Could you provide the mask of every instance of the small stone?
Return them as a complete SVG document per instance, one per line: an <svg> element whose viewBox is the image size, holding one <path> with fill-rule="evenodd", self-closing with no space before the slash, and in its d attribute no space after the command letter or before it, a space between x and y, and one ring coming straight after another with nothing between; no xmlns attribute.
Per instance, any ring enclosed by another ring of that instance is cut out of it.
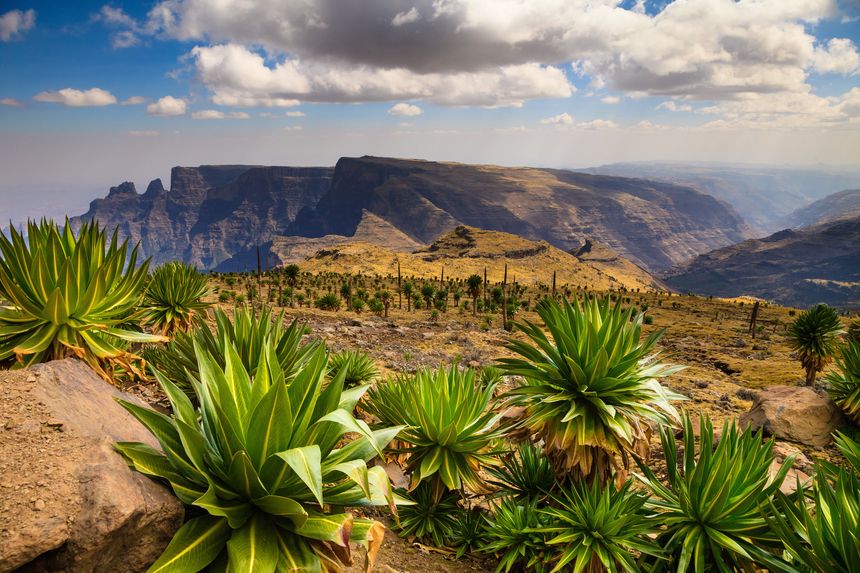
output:
<svg viewBox="0 0 860 573"><path fill-rule="evenodd" d="M37 511L41 511L44 510L46 506L45 501L41 499L37 499L34 503L33 509Z"/></svg>

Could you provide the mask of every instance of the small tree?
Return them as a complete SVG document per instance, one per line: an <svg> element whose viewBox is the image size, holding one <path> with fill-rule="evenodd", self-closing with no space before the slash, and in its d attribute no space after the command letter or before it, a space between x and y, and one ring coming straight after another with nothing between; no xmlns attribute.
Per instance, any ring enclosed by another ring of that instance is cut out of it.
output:
<svg viewBox="0 0 860 573"><path fill-rule="evenodd" d="M805 385L810 386L814 385L817 373L822 371L829 364L837 350L840 335L844 332L837 312L832 308L824 304L818 304L799 315L789 327L788 332L789 345L797 352L802 365L806 372Z"/></svg>
<svg viewBox="0 0 860 573"><path fill-rule="evenodd" d="M477 310L477 301L481 294L481 288L483 284L483 280L481 276L474 274L467 278L467 289L473 300L472 310L473 312L473 316L476 316Z"/></svg>
<svg viewBox="0 0 860 573"><path fill-rule="evenodd" d="M392 301L392 297L391 293L387 290L382 290L377 293L377 298L381 301L384 306L384 317L388 319L388 312Z"/></svg>
<svg viewBox="0 0 860 573"><path fill-rule="evenodd" d="M284 275L288 284L290 288L290 306L293 307L293 292L296 288L297 283L300 270L297 264L289 264L284 269Z"/></svg>
<svg viewBox="0 0 860 573"><path fill-rule="evenodd" d="M426 282L421 289L421 294L425 302L425 306L429 309L433 307L432 301L435 293L435 290L432 284Z"/></svg>

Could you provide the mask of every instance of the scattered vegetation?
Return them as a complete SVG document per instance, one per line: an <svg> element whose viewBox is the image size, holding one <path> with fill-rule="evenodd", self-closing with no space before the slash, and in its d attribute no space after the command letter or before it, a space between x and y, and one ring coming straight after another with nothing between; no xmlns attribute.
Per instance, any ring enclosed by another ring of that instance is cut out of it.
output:
<svg viewBox="0 0 860 573"><path fill-rule="evenodd" d="M208 294L207 279L191 266L181 262L171 262L160 266L154 271L145 288L142 306L142 321L154 331L167 336L172 336L179 331L186 331L191 327L193 317L211 305L202 299Z"/></svg>

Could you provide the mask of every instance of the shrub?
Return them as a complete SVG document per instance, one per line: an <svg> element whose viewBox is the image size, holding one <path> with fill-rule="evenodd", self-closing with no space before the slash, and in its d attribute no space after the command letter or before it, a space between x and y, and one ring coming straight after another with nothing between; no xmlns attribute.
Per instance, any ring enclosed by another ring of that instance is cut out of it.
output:
<svg viewBox="0 0 860 573"><path fill-rule="evenodd" d="M790 347L798 353L802 365L806 372L806 386L814 385L816 376L830 362L838 347L839 335L843 333L839 316L833 308L823 304L819 304L800 314L788 328L788 340Z"/></svg>
<svg viewBox="0 0 860 573"><path fill-rule="evenodd" d="M344 371L344 383L346 387L351 387L371 383L380 375L374 360L364 352L347 350L329 355L329 377L334 378Z"/></svg>
<svg viewBox="0 0 860 573"><path fill-rule="evenodd" d="M114 365L137 372L133 362L137 357L126 351L124 342L157 342L164 338L142 334L126 326L136 320L134 310L139 302L148 270L148 260L136 268L138 252L136 246L129 255L126 241L119 244L116 230L108 243L106 233L94 222L84 223L76 236L68 222L60 230L55 222L42 219L41 223L28 222L27 238L11 227L8 236L0 231L0 297L9 303L0 307L0 363L9 362L14 369L69 356L81 358L106 379L110 377L104 367Z"/></svg>
<svg viewBox="0 0 860 573"><path fill-rule="evenodd" d="M401 493L411 504L404 505L399 509L400 521L400 537L414 536L422 540L431 541L436 547L442 547L448 544L453 534L458 514L461 510L457 504L458 496L456 492L446 492L438 498L431 484L424 482L408 494Z"/></svg>
<svg viewBox="0 0 860 573"><path fill-rule="evenodd" d="M836 369L825 378L828 384L828 392L834 401L856 424L860 425L860 342L851 341L841 348L841 355L836 361Z"/></svg>
<svg viewBox="0 0 860 573"><path fill-rule="evenodd" d="M775 527L782 539L787 551L796 563L801 565L807 570L819 573L857 573L860 553L860 452L860 445L843 435L837 434L836 444L852 466L853 471L835 467L829 464L819 463L809 496L799 495L793 499L780 492L776 493L776 504L770 508L775 516Z"/></svg>
<svg viewBox="0 0 860 573"><path fill-rule="evenodd" d="M482 510L478 508L472 508L458 511L454 516L455 520L449 536L450 544L457 549L454 557L458 559L467 553L474 553L480 550L486 543L490 536L487 530L487 521Z"/></svg>
<svg viewBox="0 0 860 573"><path fill-rule="evenodd" d="M547 534L539 529L546 524L547 516L538 511L536 501L523 503L507 498L494 508L493 517L488 519L487 529L492 532L482 551L494 554L500 559L496 572L527 571L538 573L548 573L553 567L547 562L546 553Z"/></svg>
<svg viewBox="0 0 860 573"><path fill-rule="evenodd" d="M341 306L341 302L339 298L333 294L329 293L317 299L314 304L318 308L322 310L338 311Z"/></svg>
<svg viewBox="0 0 860 573"><path fill-rule="evenodd" d="M663 388L656 379L678 372L683 367L661 364L652 352L662 333L658 330L642 343L640 333L643 314L633 315L631 310L623 311L619 303L611 307L608 299L587 298L581 305L578 300L561 304L551 299L542 300L537 310L552 338L551 342L540 327L528 321L518 324L531 342L511 341L507 347L524 358L502 359L498 361L505 374L523 377L525 382L508 393L509 403L526 407L524 426L544 440L546 453L554 463L557 475L564 475L572 471L584 476L596 476L602 480L608 479L612 471L627 471L630 452L644 457L648 451L649 428L647 422L670 423L679 416L669 400L682 397Z"/></svg>
<svg viewBox="0 0 860 573"><path fill-rule="evenodd" d="M155 331L167 336L172 336L178 331L186 331L191 327L193 316L211 305L201 300L208 294L207 279L194 268L182 262L171 262L160 266L154 271L145 289L141 309L141 315L144 323Z"/></svg>
<svg viewBox="0 0 860 573"><path fill-rule="evenodd" d="M849 326L847 330L847 339L849 342L853 342L860 345L860 320L854 320Z"/></svg>
<svg viewBox="0 0 860 573"><path fill-rule="evenodd" d="M363 311L366 306L365 300L357 296L352 298L351 306L352 310L359 314Z"/></svg>
<svg viewBox="0 0 860 573"><path fill-rule="evenodd" d="M547 516L547 523L538 529L547 536L547 547L553 549L547 560L554 565L553 571L565 570L566 565L573 564L578 571L638 571L636 556L643 555L662 558L662 550L647 536L656 528L655 518L643 509L648 496L630 490L631 479L616 490L613 482L603 485L595 479L590 487L583 482L575 483L558 495L552 495L552 503L545 509L538 510Z"/></svg>
<svg viewBox="0 0 860 573"><path fill-rule="evenodd" d="M268 340L273 345L277 359L286 379L291 380L320 344L315 341L304 345L300 342L309 329L295 321L285 328L284 312L273 316L271 309L264 307L259 312L247 306L234 308L232 320L221 308L214 308L215 327L214 332L202 316L197 316L191 333L180 333L165 347L157 346L149 347L144 350L144 358L191 398L195 397L191 380L198 380L200 375L195 344L208 353L220 367L225 368L228 348L235 349L245 369L253 375L262 357L262 353Z"/></svg>
<svg viewBox="0 0 860 573"><path fill-rule="evenodd" d="M344 391L341 378L326 383L326 353L320 346L292 381L287 382L277 360L274 342L268 339L261 354L261 360L253 376L244 368L236 350L228 345L226 368L219 367L212 356L198 348L197 357L201 379L193 387L201 408L199 416L188 397L163 376L156 374L173 407L173 418L128 402L119 402L155 435L164 453L142 443L120 443L116 446L132 467L145 474L167 481L180 500L207 512L185 523L149 571L200 571L214 562L221 568L268 573L287 568L302 570L331 569L349 561L349 540L368 544L371 559L381 543L384 526L371 520L357 518L339 508L360 505L395 505L387 475L381 467L367 467L366 463L397 434L399 427L371 431L364 423L353 418L351 413L361 393ZM355 438L343 444L346 433Z"/></svg>
<svg viewBox="0 0 860 573"><path fill-rule="evenodd" d="M368 302L368 306L371 312L378 316L382 317L386 309L385 305L382 301L377 298L373 298Z"/></svg>
<svg viewBox="0 0 860 573"><path fill-rule="evenodd" d="M489 483L500 490L493 495L497 497L510 497L519 502L523 503L532 500L543 500L557 485L556 478L548 459L544 456L541 447L527 443L519 446L512 456L502 457L501 467L489 467L485 469L490 476Z"/></svg>
<svg viewBox="0 0 860 573"><path fill-rule="evenodd" d="M752 570L756 566L782 571L785 567L774 553L781 545L769 522L771 517L764 511L782 483L794 459L788 456L776 476L769 475L773 459L773 440L763 441L761 433L753 434L749 428L741 434L734 424L725 423L719 443L714 447L714 431L709 419L702 417L700 424L700 451L697 459L695 453L695 436L689 416L685 416L683 422L683 458L679 464L675 439L671 428L661 427L661 435L668 476L665 484L643 463L638 464L644 475L642 479L656 497L649 506L659 512L658 521L666 526L656 540L670 560L658 564L658 570L669 569L682 573L692 568L698 573L717 570Z"/></svg>
<svg viewBox="0 0 860 573"><path fill-rule="evenodd" d="M402 377L374 387L369 392L369 411L386 424L409 426L399 437L409 445L401 451L408 455L407 470L412 473L412 488L426 480L431 480L438 495L445 489L454 490L466 487L477 493L486 491L486 486L478 473L482 467L497 464L495 443L503 434L496 424L502 416L493 412L494 385L482 386L476 382L474 372L470 370L462 371L455 365L447 369L440 367L437 371L421 370L411 377Z"/></svg>

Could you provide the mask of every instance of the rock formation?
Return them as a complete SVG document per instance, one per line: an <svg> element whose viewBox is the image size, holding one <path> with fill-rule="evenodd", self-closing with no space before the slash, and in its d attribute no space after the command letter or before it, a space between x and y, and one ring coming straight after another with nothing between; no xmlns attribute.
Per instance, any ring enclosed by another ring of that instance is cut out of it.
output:
<svg viewBox="0 0 860 573"><path fill-rule="evenodd" d="M740 416L738 421L740 428L750 426L755 430L763 429L763 434L815 447L823 447L831 443L831 433L846 423L836 404L826 396L819 395L812 389L807 387L771 386L759 394L749 411Z"/></svg>
<svg viewBox="0 0 860 573"><path fill-rule="evenodd" d="M184 508L168 489L145 476L131 471L112 445L117 441L139 441L159 447L148 431L114 401L118 397L135 401L101 380L84 363L71 359L38 366L31 370L0 372L0 489L0 572L142 572L159 556L183 521Z"/></svg>

